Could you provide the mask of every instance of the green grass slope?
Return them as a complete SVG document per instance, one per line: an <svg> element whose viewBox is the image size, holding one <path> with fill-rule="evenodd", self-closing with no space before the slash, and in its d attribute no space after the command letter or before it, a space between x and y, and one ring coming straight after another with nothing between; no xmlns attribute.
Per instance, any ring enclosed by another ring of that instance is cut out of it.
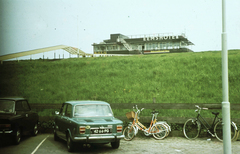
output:
<svg viewBox="0 0 240 154"><path fill-rule="evenodd" d="M210 52L188 53L162 54L113 57L83 58L69 59L50 61L34 60L30 61L10 62L5 62L0 65L0 96L22 96L28 98L31 103L62 103L67 100L102 100L111 103L152 103L154 96L157 103L222 103L222 65L221 52L217 51L208 51ZM229 53L229 97L231 103L239 103L240 98L239 94L240 76L239 62L240 58L240 50L231 50Z"/></svg>

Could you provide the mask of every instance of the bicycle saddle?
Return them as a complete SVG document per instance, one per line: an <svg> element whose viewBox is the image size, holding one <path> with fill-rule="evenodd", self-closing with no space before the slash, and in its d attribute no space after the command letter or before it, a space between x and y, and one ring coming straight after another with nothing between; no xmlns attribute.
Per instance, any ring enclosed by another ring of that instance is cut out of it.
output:
<svg viewBox="0 0 240 154"><path fill-rule="evenodd" d="M215 116L219 115L219 112L212 112L212 114L217 115Z"/></svg>
<svg viewBox="0 0 240 154"><path fill-rule="evenodd" d="M154 111L152 112L150 113L152 114L159 113L159 111Z"/></svg>

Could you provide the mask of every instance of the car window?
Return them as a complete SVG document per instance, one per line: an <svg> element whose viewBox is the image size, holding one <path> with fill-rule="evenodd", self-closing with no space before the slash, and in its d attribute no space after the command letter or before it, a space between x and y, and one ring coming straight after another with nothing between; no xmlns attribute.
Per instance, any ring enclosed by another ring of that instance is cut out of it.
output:
<svg viewBox="0 0 240 154"><path fill-rule="evenodd" d="M16 111L23 111L22 101L17 101L16 104Z"/></svg>
<svg viewBox="0 0 240 154"><path fill-rule="evenodd" d="M29 111L30 109L28 105L27 101L17 101L16 104L16 111Z"/></svg>
<svg viewBox="0 0 240 154"><path fill-rule="evenodd" d="M66 112L66 116L69 117L71 117L72 109L72 105L68 104Z"/></svg>
<svg viewBox="0 0 240 154"><path fill-rule="evenodd" d="M22 106L25 111L29 111L30 109L29 105L28 105L27 101L22 101Z"/></svg>
<svg viewBox="0 0 240 154"><path fill-rule="evenodd" d="M90 105L76 105L74 111L74 116L82 116L87 117L91 116L89 117L104 116L113 116L112 111L109 105L96 104L92 104Z"/></svg>
<svg viewBox="0 0 240 154"><path fill-rule="evenodd" d="M14 111L14 101L4 100L0 100L0 113L13 113Z"/></svg>
<svg viewBox="0 0 240 154"><path fill-rule="evenodd" d="M67 104L64 104L61 109L60 114L60 115L65 116L66 108L67 108Z"/></svg>

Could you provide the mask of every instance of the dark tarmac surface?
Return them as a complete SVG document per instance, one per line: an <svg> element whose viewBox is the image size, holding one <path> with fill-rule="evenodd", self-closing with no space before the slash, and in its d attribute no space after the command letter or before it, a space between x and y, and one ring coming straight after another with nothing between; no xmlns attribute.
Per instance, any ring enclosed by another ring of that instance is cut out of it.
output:
<svg viewBox="0 0 240 154"><path fill-rule="evenodd" d="M188 140L183 137L168 137L162 140L156 140L152 137L136 137L131 141L126 141L122 139L119 149L112 149L111 144L99 145L91 145L90 147L78 148L72 153L98 153L105 154L109 153L118 154L126 153L137 154L147 153L156 154L162 153L167 154L199 154L219 154L223 153L223 143L218 141L217 139L213 138L209 141L207 139L209 138L199 138L195 140ZM50 154L48 153L55 154L62 154L69 153L67 150L65 141L54 141L53 134L40 134L35 137L28 136L23 138L22 142L18 145L12 145L7 142L2 142L0 145L0 154ZM232 144L232 153L236 154L240 153L240 141L233 141Z"/></svg>

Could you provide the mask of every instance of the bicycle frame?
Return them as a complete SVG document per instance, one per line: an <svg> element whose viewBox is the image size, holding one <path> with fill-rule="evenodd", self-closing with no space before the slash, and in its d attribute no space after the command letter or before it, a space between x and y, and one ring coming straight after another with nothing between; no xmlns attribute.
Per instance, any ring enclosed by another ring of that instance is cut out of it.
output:
<svg viewBox="0 0 240 154"><path fill-rule="evenodd" d="M149 129L140 122L139 121L137 117L137 114L135 114L135 117L132 123L129 123L129 127L130 126L134 128L134 132L135 136L138 132L138 130L140 130L150 134L154 134L150 132L152 127L156 124L157 119L156 118L158 113L154 113L152 117L151 123L150 124Z"/></svg>
<svg viewBox="0 0 240 154"><path fill-rule="evenodd" d="M201 109L199 107L198 109L194 111L198 112L197 119L200 123L202 125L206 128L204 129L207 129L208 133L212 135L214 138L215 136L211 131L211 129L212 131L215 125L218 121L219 120L218 115L215 115L214 119L211 126L210 125L201 115L200 113ZM209 109L206 108L202 108L207 110ZM216 120L217 118L217 122Z"/></svg>
<svg viewBox="0 0 240 154"><path fill-rule="evenodd" d="M153 126L155 126L157 121L157 117L158 113L154 112L152 118L149 128L147 129L146 125L145 127L140 121L139 123L138 115L140 114L140 110L139 110L136 105L137 112L134 113L136 113L134 119L132 123L129 123L129 127L130 125L132 129L133 126L135 136L138 132L138 130L144 131L145 132L149 134L154 134L152 133L151 132L151 128L152 130ZM155 132L153 133L157 133L159 132ZM142 110L145 108L140 109Z"/></svg>

